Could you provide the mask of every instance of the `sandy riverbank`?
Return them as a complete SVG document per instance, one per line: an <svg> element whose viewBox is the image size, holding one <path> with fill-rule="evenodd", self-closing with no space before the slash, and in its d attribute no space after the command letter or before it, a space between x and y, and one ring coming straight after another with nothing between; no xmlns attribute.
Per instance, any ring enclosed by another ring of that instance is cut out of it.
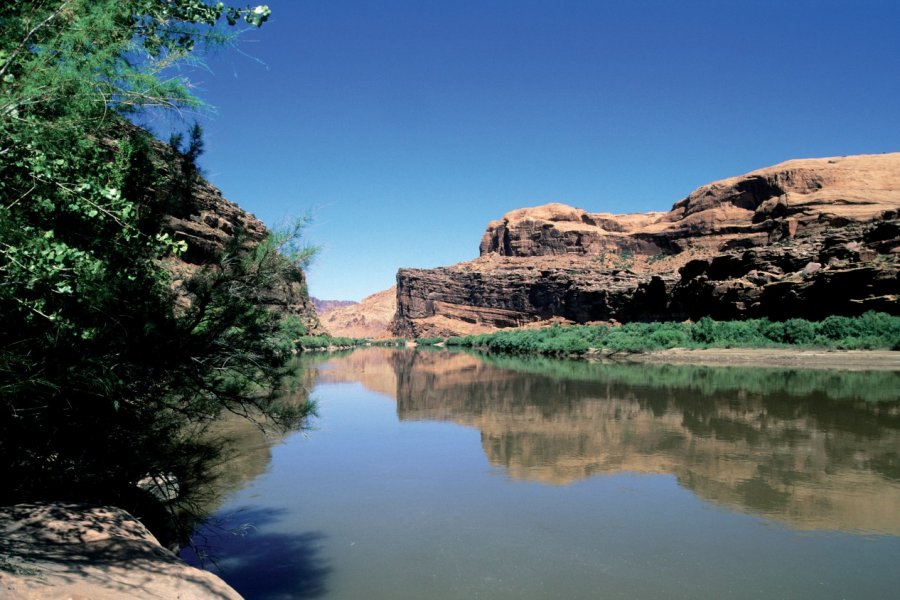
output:
<svg viewBox="0 0 900 600"><path fill-rule="evenodd" d="M861 371L871 370L886 371L900 371L900 351L874 350L830 350L786 349L777 348L761 349L728 348L694 349L674 348L655 352L615 356L615 360L644 363L660 363L689 364L715 366L740 366L777 367L811 369L827 369Z"/></svg>

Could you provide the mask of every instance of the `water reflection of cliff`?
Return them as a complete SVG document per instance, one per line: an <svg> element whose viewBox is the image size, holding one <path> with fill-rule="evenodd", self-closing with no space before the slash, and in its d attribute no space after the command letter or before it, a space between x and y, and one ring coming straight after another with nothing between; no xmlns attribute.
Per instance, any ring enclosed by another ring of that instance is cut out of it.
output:
<svg viewBox="0 0 900 600"><path fill-rule="evenodd" d="M480 429L485 453L492 464L505 468L511 477L564 485L593 475L626 472L675 474L681 484L701 497L720 504L777 518L798 527L846 529L900 534L900 373L849 373L659 366L601 365L547 361L517 362L504 361L500 367L463 354L369 350L332 363L323 380L355 380L396 397L399 417L405 420L445 420Z"/></svg>

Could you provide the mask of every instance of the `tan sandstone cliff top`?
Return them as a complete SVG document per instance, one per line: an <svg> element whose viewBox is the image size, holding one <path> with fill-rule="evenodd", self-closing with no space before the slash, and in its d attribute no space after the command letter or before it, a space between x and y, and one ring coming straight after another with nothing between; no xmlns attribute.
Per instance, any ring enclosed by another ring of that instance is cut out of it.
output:
<svg viewBox="0 0 900 600"><path fill-rule="evenodd" d="M900 209L900 153L791 160L779 164L701 186L673 205L670 211L624 214L594 213L558 203L510 211L500 219L490 223L481 244L481 254L496 253L519 256L582 253L594 255L632 243L624 240L642 236L665 237L696 237L713 236L712 242L721 243L739 233L749 234L758 233L760 223L774 219L793 218L802 228L817 221L828 222L838 219L865 221L875 218L887 211ZM547 236L540 231L546 228L580 239L554 251L548 251Z"/></svg>

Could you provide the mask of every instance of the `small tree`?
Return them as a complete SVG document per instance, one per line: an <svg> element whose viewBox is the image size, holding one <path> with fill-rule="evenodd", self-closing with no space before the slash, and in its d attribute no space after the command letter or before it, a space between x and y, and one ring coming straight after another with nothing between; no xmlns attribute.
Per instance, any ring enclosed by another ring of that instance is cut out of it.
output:
<svg viewBox="0 0 900 600"><path fill-rule="evenodd" d="M266 6L237 8L194 0L27 0L0 3L0 390L0 503L52 497L113 502L134 510L147 500L133 484L148 474L172 473L186 481L197 475L195 458L209 452L190 436L222 410L263 415L292 426L308 412L309 406L280 406L274 394L288 357L278 316L262 308L260 297L292 260L278 251L295 245L299 229L267 239L248 252L240 232L220 258L185 285L194 297L189 310L174 311L176 296L160 260L185 249L162 229L163 209L183 200L195 183L203 138L195 126L175 168L158 169L159 143L122 120L149 108L183 109L200 105L184 79L170 75L174 66L194 60L196 47L229 39L219 23L261 25L270 15Z"/></svg>

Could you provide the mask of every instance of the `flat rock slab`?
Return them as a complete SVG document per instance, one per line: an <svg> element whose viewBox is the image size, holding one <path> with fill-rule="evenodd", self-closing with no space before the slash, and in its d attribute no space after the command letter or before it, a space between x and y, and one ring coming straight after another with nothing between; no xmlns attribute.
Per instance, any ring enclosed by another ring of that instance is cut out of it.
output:
<svg viewBox="0 0 900 600"><path fill-rule="evenodd" d="M191 600L240 600L241 596L214 574L189 566L161 545L142 523L125 511L114 507L92 507L64 504L22 504L0 508L0 598L7 600L112 600L130 599Z"/></svg>

